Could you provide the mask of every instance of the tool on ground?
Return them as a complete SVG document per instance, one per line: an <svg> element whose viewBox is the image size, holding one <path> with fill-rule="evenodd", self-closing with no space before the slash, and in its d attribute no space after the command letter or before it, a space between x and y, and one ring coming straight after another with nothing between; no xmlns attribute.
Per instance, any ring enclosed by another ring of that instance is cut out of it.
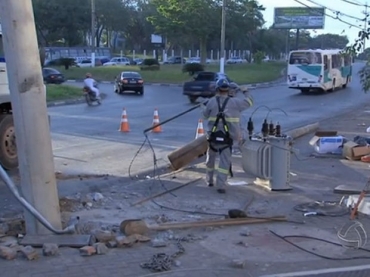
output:
<svg viewBox="0 0 370 277"><path fill-rule="evenodd" d="M170 223L166 223L158 225L152 225L148 226L143 220L137 219L133 219L125 220L121 223L120 228L121 232L125 233L127 236L135 234L139 234L143 235L151 231L161 231L177 229L197 228L202 227L230 226L242 225L249 224L254 224L272 222L287 222L287 219L284 217L275 217L271 218L261 218L257 219L251 218L224 219L218 220L205 220L192 222Z"/></svg>
<svg viewBox="0 0 370 277"><path fill-rule="evenodd" d="M195 183L203 178L197 178L197 179L187 182L174 188L168 189L166 191L156 194L150 196L146 198L140 200L132 204L131 205L131 206L135 206L151 200L169 193L182 188L191 184Z"/></svg>
<svg viewBox="0 0 370 277"><path fill-rule="evenodd" d="M355 219L358 209L367 192L369 191L370 185L370 177L364 187L364 188L361 192L357 202L351 212L350 219L353 220Z"/></svg>
<svg viewBox="0 0 370 277"><path fill-rule="evenodd" d="M121 119L120 126L118 131L123 132L129 132L130 130L127 114L126 110L127 109L123 108L122 115L121 114Z"/></svg>
<svg viewBox="0 0 370 277"><path fill-rule="evenodd" d="M198 124L196 132L195 139L196 139L201 136L205 135L205 133L203 125L203 121L204 120L200 119L198 120Z"/></svg>
<svg viewBox="0 0 370 277"><path fill-rule="evenodd" d="M160 124L159 117L158 109L156 108L155 107L153 118L153 125L152 123L153 127L152 132L154 133L158 133L162 132L162 128Z"/></svg>

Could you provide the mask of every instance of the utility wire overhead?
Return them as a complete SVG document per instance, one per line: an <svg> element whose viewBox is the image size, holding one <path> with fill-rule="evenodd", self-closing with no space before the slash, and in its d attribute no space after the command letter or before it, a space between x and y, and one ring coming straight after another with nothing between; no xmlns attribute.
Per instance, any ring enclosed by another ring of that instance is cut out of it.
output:
<svg viewBox="0 0 370 277"><path fill-rule="evenodd" d="M324 15L339 21L349 26L349 28L353 27L358 29L363 30L363 28L359 26L355 25L351 23L341 19L338 15L334 16L330 15L326 13L324 13ZM313 8L307 5L308 4L302 3L302 2L298 0L293 0L296 2L310 9L312 9ZM318 13L318 15L322 15L322 13Z"/></svg>
<svg viewBox="0 0 370 277"><path fill-rule="evenodd" d="M366 5L368 4L361 3L358 1L344 0L340 0L346 3L354 5L360 7L370 7L370 6Z"/></svg>
<svg viewBox="0 0 370 277"><path fill-rule="evenodd" d="M305 0L311 3L326 9L334 13L338 16L340 15L345 16L349 18L350 18L361 21L365 21L367 16L367 14L365 18L360 18L350 15L347 14L333 9L316 2L311 0Z"/></svg>

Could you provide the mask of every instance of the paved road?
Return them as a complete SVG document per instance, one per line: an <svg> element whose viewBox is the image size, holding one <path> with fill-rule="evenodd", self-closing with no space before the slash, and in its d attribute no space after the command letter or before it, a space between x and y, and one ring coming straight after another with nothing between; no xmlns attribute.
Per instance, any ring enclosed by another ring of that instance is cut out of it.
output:
<svg viewBox="0 0 370 277"><path fill-rule="evenodd" d="M52 133L56 170L68 173L103 173L122 176L127 174L129 164L144 139L143 130L152 124L154 108L158 108L161 121L173 116L180 112L192 107L181 93L181 88L150 86L146 87L145 96L129 95L118 95L114 93L112 85L101 84L99 89L109 95L101 106L89 107L85 104L55 107L48 109L52 119ZM359 77L355 76L351 85L347 88L333 93L313 95L302 95L298 91L290 90L283 84L271 88L257 89L252 92L256 106L265 105L272 109L283 109L288 115L287 117L280 110L275 110L270 114L270 118L281 123L283 130L290 129L322 119L340 114L345 110L353 109L370 98L360 90ZM198 119L200 118L200 110L196 110L163 126L163 132L159 134L150 134L149 136L156 150L158 157L165 157L168 152L194 139ZM140 154L132 168L133 173L152 167L152 156L150 150L146 148L145 153ZM123 106L127 109L131 133L121 133L117 131ZM260 125L269 112L264 108L260 108L253 116L257 132L261 129ZM245 123L255 108L246 111L243 117ZM361 64L354 64L355 72L360 68Z"/></svg>

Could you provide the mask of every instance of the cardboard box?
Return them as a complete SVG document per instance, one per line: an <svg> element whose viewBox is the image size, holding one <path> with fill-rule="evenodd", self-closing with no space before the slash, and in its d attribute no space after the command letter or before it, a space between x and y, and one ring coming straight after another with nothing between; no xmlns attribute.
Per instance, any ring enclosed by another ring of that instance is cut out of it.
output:
<svg viewBox="0 0 370 277"><path fill-rule="evenodd" d="M350 141L348 142L346 142L343 147L343 157L344 157L349 160L360 160L362 156L364 156L370 154L370 147L368 146L361 146L354 142Z"/></svg>
<svg viewBox="0 0 370 277"><path fill-rule="evenodd" d="M342 152L342 148L344 141L344 137L340 136L338 136L336 131L317 131L314 136L309 142L310 145L314 147L314 149L317 153L324 154L329 154L327 153L336 154L341 154Z"/></svg>

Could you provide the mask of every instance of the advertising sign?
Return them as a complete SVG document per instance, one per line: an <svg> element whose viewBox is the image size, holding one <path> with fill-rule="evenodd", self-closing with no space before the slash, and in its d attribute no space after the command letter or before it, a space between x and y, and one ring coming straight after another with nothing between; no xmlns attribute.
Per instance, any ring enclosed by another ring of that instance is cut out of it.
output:
<svg viewBox="0 0 370 277"><path fill-rule="evenodd" d="M323 29L325 21L325 8L321 8L291 7L278 7L280 8L275 8L274 13L274 23L273 27L276 29Z"/></svg>

